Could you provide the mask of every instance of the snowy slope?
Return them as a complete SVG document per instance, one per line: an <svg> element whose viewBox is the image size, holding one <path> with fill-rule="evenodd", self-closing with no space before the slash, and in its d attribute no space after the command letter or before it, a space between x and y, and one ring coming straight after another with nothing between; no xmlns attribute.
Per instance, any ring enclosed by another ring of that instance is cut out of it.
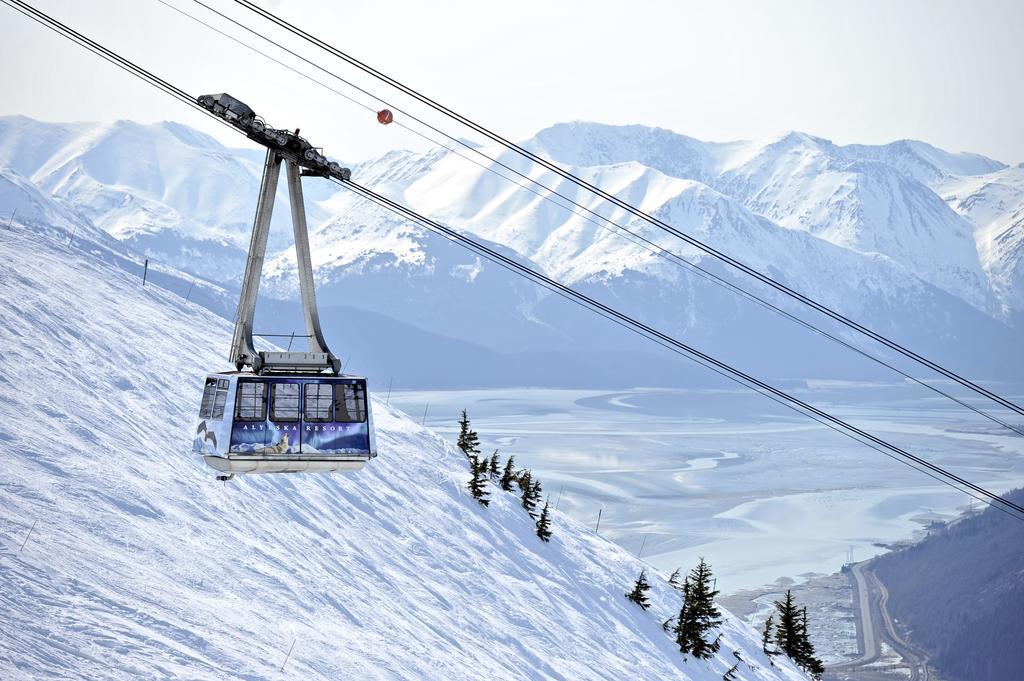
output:
<svg viewBox="0 0 1024 681"><path fill-rule="evenodd" d="M324 203L334 214L310 232L311 257L318 286L318 299L327 304L352 305L451 337L498 348L519 347L536 337L539 325L522 317L539 295L536 289L492 264L437 237L423 227L397 219L393 213L344 190ZM402 201L402 188L424 174L441 154L423 156L406 152L393 152L367 167L355 167L361 181ZM265 264L263 290L273 297L294 299L298 296L294 249L288 249ZM514 251L495 243L490 246L514 259L525 260ZM444 348L432 348L429 353L436 356Z"/></svg>
<svg viewBox="0 0 1024 681"><path fill-rule="evenodd" d="M84 240L95 241L111 245L118 244L116 240L83 217L60 205L44 194L26 178L9 168L0 168L0 205L2 228L12 227L15 220L53 238L69 242L73 235Z"/></svg>
<svg viewBox="0 0 1024 681"><path fill-rule="evenodd" d="M260 156L225 147L212 138L189 127L172 122L144 125L125 120L109 124L69 124L45 123L22 117L0 117L0 163L31 179L44 192L69 203L106 231L161 261L213 279L242 268L251 227L253 208L262 170ZM290 243L290 220L286 208L275 213L272 247L281 249ZM321 196L312 191L308 208L313 222L326 216L316 205ZM282 182L280 197L285 198Z"/></svg>
<svg viewBox="0 0 1024 681"><path fill-rule="evenodd" d="M494 678L719 680L740 654L743 679L803 679L784 662L771 668L761 653L757 634L727 615L720 655L709 662L683 661L659 625L680 603L675 593L659 581L653 592L653 610L645 614L622 597L642 565L636 559L558 513L552 543L541 544L515 499L498 494L490 509L482 509L466 494L467 463L448 443L377 400L374 405L380 457L363 471L349 476L246 477L224 486L187 451L202 373L221 366L229 325L171 293L149 286L88 254L55 248L52 238L21 225L0 239L0 301L0 450L5 464L0 491L0 677L7 679L267 678L460 679Z"/></svg>
<svg viewBox="0 0 1024 681"><path fill-rule="evenodd" d="M981 176L949 179L938 189L952 208L972 222L975 227L974 234L982 264L990 280L995 293L1009 315L1024 318L1024 166L1019 165Z"/></svg>
<svg viewBox="0 0 1024 681"><path fill-rule="evenodd" d="M146 257L96 226L85 216L74 210L74 206L43 194L38 187L12 169L0 167L0 234L7 236L25 229L47 236L54 241L51 247L58 246L66 251L86 252L134 276L142 278ZM233 313L236 299L221 287L198 279L162 262L155 261L148 264L147 277L149 281L182 294L220 315L227 316Z"/></svg>

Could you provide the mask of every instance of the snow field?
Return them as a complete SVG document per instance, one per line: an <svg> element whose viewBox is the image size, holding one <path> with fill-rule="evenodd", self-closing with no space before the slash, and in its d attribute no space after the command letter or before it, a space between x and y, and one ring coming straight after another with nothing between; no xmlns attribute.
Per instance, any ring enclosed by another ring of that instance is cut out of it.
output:
<svg viewBox="0 0 1024 681"><path fill-rule="evenodd" d="M0 344L0 452L6 465L0 486L0 677L6 679L262 678L461 679L494 678L717 680L742 655L742 679L804 678L790 666L768 667L756 634L730 615L725 618L721 654L708 662L685 661L659 625L680 606L677 594L656 579L650 612L642 612L623 597L643 565L624 551L556 512L552 543L541 543L515 497L496 492L485 510L466 493L466 461L446 441L378 401L374 403L380 456L360 473L344 476L244 477L223 485L188 449L204 372L224 366L229 323L74 249L61 249L16 221L13 230L0 236Z"/></svg>

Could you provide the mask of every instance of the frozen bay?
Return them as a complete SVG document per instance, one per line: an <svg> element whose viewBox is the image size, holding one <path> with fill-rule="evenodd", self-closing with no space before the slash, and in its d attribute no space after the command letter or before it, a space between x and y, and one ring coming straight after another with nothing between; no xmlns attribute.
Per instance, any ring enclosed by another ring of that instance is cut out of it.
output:
<svg viewBox="0 0 1024 681"><path fill-rule="evenodd" d="M886 544L910 538L934 520L948 518L970 507L971 498L903 464L755 394L738 390L635 390L484 389L478 390L393 392L390 402L454 440L459 412L466 407L487 456L495 449L538 474L553 504L594 527L601 510L600 533L666 571L694 564L700 555L710 560L724 592L758 587L781 578L836 571L851 553L857 561L883 551ZM1024 484L1024 438L957 406L902 384L797 382L787 387L805 400L989 489L1001 492ZM991 411L1014 424L1005 412Z"/></svg>

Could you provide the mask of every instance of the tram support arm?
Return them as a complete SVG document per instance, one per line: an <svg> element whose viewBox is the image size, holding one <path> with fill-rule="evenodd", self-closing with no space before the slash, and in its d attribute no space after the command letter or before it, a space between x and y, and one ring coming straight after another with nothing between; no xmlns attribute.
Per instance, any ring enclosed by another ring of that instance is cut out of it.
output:
<svg viewBox="0 0 1024 681"><path fill-rule="evenodd" d="M255 373L328 371L336 375L340 373L342 363L328 348L321 329L317 307L301 178L301 166L290 157L283 157L273 149L268 149L245 270L242 282L230 357L230 361L240 370L250 365ZM253 337L253 325L274 204L282 163L286 165L287 181L295 243L297 272L309 345L309 352L285 351L256 351Z"/></svg>
<svg viewBox="0 0 1024 681"><path fill-rule="evenodd" d="M301 178L301 167L293 161L287 161L286 168L296 254L297 275L299 282L305 322L311 352L326 354L335 374L340 371L340 362L329 350L323 336L319 320L312 266Z"/></svg>
<svg viewBox="0 0 1024 681"><path fill-rule="evenodd" d="M230 361L238 367L251 364L255 371L259 372L261 360L255 349L252 335L253 323L276 193L282 159L272 150L268 148L260 190L246 265L241 287L240 298L232 343Z"/></svg>

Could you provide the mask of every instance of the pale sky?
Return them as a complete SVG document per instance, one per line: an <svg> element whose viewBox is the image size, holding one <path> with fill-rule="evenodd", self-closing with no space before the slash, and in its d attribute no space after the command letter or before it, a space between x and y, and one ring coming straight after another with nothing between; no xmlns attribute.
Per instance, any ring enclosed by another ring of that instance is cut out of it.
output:
<svg viewBox="0 0 1024 681"><path fill-rule="evenodd" d="M1024 162L1024 77L1024 2L1009 0L962 2L910 0L842 2L678 2L669 0L469 2L264 0L264 6L440 102L506 136L522 140L554 122L575 120L656 125L709 141L760 138L796 129L841 143L882 143L903 138L920 139L951 151L975 151L1008 163ZM424 148L424 142L397 126L379 126L371 113L179 15L156 0L31 0L35 5L193 94L226 91L245 101L274 126L296 128L334 157L353 162L395 148ZM249 144L184 106L7 8L0 5L0 114L22 114L47 120L177 120L199 128L237 147ZM405 109L408 101L350 67L301 42L287 40L289 46ZM230 0L203 1L281 40L284 34ZM221 27L227 26L191 0L164 0ZM424 114L451 134L474 139L472 134L435 114ZM245 41L266 51L273 49L248 37ZM344 93L349 88L316 74Z"/></svg>

